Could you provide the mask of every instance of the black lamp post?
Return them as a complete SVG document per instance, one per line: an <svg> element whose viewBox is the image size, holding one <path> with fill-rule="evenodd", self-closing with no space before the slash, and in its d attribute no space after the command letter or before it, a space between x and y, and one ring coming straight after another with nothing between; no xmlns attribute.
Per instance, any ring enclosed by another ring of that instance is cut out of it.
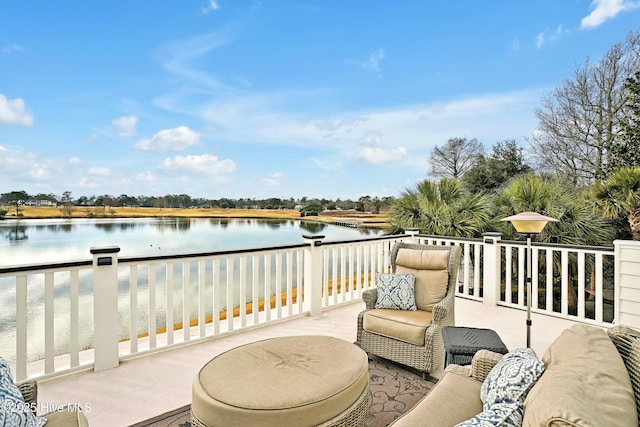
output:
<svg viewBox="0 0 640 427"><path fill-rule="evenodd" d="M533 212L523 212L503 219L501 220L511 222L517 232L526 235L527 239L527 286L526 291L527 309L526 332L526 345L529 349L531 340L531 305L532 283L532 250L531 243L532 237L540 233L544 228L548 222L557 222L557 219L549 217Z"/></svg>

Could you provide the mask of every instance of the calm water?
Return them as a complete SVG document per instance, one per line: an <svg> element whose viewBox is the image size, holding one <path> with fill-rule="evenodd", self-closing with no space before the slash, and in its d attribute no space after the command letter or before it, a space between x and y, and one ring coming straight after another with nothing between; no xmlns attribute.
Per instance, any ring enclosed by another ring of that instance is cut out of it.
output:
<svg viewBox="0 0 640 427"><path fill-rule="evenodd" d="M139 219L74 219L8 220L0 221L0 266L15 265L87 259L91 259L90 248L97 246L120 246L119 257L138 256L166 255L240 249L246 249L302 243L302 235L321 234L326 236L325 241L354 239L381 234L379 230L361 230L318 223L295 220L273 220L251 219L242 220L171 218L143 218Z"/></svg>
<svg viewBox="0 0 640 427"><path fill-rule="evenodd" d="M120 257L182 254L268 247L303 243L303 235L325 234L325 241L349 240L382 234L379 230L361 230L318 223L295 220L266 220L252 219L242 220L163 218L139 219L8 220L0 221L0 266L19 265L92 259L89 248L104 246L120 246ZM28 360L38 360L44 356L45 305L43 274L28 278ZM15 280L11 278L0 278L0 354L11 363L15 363L16 315L16 301ZM54 344L56 354L63 354L68 348L70 337L70 308L69 273L55 275L54 317L55 321ZM93 286L90 271L82 270L79 277L80 345L84 349L92 345L93 315ZM182 320L183 286L190 286L190 318L196 318L198 306L197 262L191 262L187 266L190 270L190 283L182 284L182 263L175 263L173 297L177 303L172 307L173 319ZM138 279L138 333L148 332L150 313L148 295L148 266L140 265ZM129 305L130 293L128 276L121 271L118 280L121 339L129 338L130 309ZM168 307L163 303L167 301L166 265L154 266L157 279L157 306L155 312L155 323L159 328L166 324ZM222 306L226 301L226 264L222 262L217 292ZM210 284L205 291L206 310L210 314L213 288ZM275 296L275 289L266 289L260 282L259 297L263 298L266 292ZM206 283L213 283L211 265L205 268ZM271 259L272 287L275 282L275 259ZM262 275L265 260L258 267Z"/></svg>

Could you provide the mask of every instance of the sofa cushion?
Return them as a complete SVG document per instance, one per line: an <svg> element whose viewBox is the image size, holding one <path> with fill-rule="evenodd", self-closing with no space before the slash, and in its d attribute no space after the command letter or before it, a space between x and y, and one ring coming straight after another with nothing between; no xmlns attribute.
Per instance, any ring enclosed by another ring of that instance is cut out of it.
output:
<svg viewBox="0 0 640 427"><path fill-rule="evenodd" d="M489 410L493 405L505 403L522 403L530 389L540 377L544 371L544 363L538 359L534 351L529 348L520 348L507 353L500 359L496 365L490 372L483 383L481 390L481 399L483 402L483 407L485 411Z"/></svg>
<svg viewBox="0 0 640 427"><path fill-rule="evenodd" d="M401 310L408 310L413 311L417 310L415 302L414 288L415 278L414 274L398 274L376 273L376 278L377 294L375 308L379 308Z"/></svg>
<svg viewBox="0 0 640 427"><path fill-rule="evenodd" d="M481 383L469 377L452 372L446 372L429 394L408 412L393 423L393 427L440 427L453 426L470 418L482 411L482 403L480 399L480 391Z"/></svg>
<svg viewBox="0 0 640 427"><path fill-rule="evenodd" d="M431 311L433 306L442 300L446 295L448 284L448 266L450 251L446 250L416 250L405 248L399 248L396 258L396 273L415 274L415 295L416 305L419 310Z"/></svg>
<svg viewBox="0 0 640 427"><path fill-rule="evenodd" d="M21 427L41 427L47 422L46 418L35 416L32 410L33 408L25 402L23 397L15 383L9 367L6 361L0 357L0 425L4 426Z"/></svg>
<svg viewBox="0 0 640 427"><path fill-rule="evenodd" d="M425 346L425 334L427 327L431 324L433 316L431 312L423 311L419 310L415 311L410 311L383 309L374 309L365 312L363 319L363 329L370 332L389 337L420 346Z"/></svg>
<svg viewBox="0 0 640 427"><path fill-rule="evenodd" d="M585 325L575 325L563 331L560 335L548 348L542 360L547 368L525 399L524 426L548 426L552 425L592 427L607 426L637 426L636 406L630 380L624 364L615 347L603 329Z"/></svg>
<svg viewBox="0 0 640 427"><path fill-rule="evenodd" d="M63 407L65 408L43 415L47 420L46 427L88 427L89 425L88 421L85 415L82 411L76 410L79 408L69 407Z"/></svg>
<svg viewBox="0 0 640 427"><path fill-rule="evenodd" d="M522 425L523 413L523 407L521 402L511 402L509 403L498 403L494 405L489 409L484 411L470 419L456 425L455 427L519 427Z"/></svg>

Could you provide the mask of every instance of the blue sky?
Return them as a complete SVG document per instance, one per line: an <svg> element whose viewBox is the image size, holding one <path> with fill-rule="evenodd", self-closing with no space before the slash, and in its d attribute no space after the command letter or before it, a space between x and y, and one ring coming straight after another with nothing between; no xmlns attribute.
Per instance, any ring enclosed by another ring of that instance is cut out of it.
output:
<svg viewBox="0 0 640 427"><path fill-rule="evenodd" d="M627 0L452 1L276 0L43 1L0 1L0 193L22 189L31 194L72 192L73 197L108 194L147 195L183 194L208 198L314 197L356 199L362 196L395 196L429 174L427 159L433 148L453 137L479 138L489 151L494 142L515 138L524 148L537 123L534 113L543 96L573 76L574 69L588 59L597 60L612 46L640 27L640 3Z"/></svg>

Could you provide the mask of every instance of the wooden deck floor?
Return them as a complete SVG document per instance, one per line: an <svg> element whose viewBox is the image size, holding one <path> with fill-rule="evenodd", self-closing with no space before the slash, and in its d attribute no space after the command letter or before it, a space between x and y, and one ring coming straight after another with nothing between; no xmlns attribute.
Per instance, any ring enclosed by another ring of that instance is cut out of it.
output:
<svg viewBox="0 0 640 427"><path fill-rule="evenodd" d="M334 336L351 342L355 341L357 315L365 307L361 301L325 311L318 319L305 316L268 326L232 334L179 348L146 355L124 361L116 368L97 373L87 370L39 382L39 403L42 408L53 408L62 404L76 404L89 409L86 414L92 427L104 426L113 427L130 425L183 406L191 402L191 381L202 365L215 356L239 345L273 337L310 334ZM456 298L456 325L491 328L497 331L509 349L525 346L525 312L501 307L489 307L474 301ZM570 321L533 314L532 347L541 358L548 346L562 330L572 325Z"/></svg>

